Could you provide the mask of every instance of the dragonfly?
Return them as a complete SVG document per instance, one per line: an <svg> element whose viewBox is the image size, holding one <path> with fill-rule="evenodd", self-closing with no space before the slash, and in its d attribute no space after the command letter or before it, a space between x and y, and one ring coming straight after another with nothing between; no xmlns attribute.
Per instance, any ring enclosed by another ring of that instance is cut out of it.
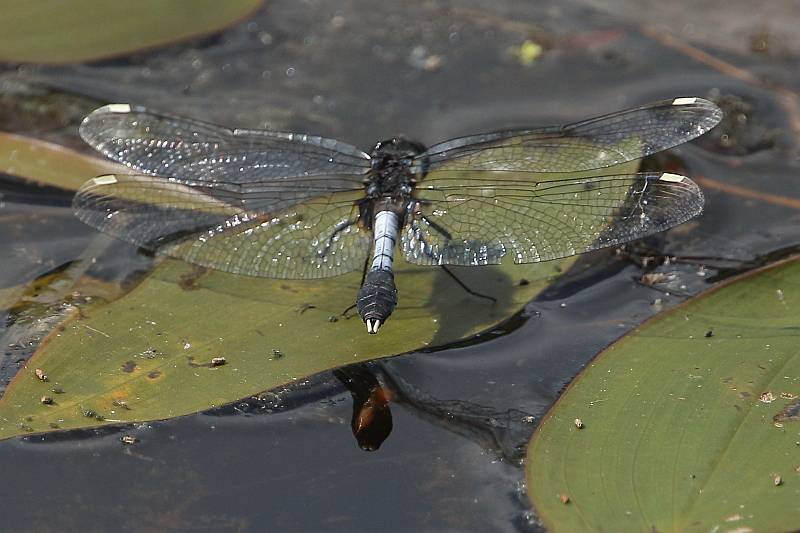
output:
<svg viewBox="0 0 800 533"><path fill-rule="evenodd" d="M362 270L362 282L354 304L369 333L375 334L398 304L393 265L396 253L414 265L490 266L511 258L515 263L537 263L624 243L681 224L703 211L703 191L688 177L666 172L619 173L613 167L677 146L706 133L722 119L722 112L714 103L698 97L678 97L562 126L497 131L456 138L427 147L401 136L378 142L369 153L338 140L305 134L258 129L231 129L202 121L165 114L128 104L111 104L98 108L83 119L79 129L81 137L99 152L129 168L131 172L95 177L84 184L72 200L77 217L92 227L150 251L238 275L291 279L325 278Z"/></svg>

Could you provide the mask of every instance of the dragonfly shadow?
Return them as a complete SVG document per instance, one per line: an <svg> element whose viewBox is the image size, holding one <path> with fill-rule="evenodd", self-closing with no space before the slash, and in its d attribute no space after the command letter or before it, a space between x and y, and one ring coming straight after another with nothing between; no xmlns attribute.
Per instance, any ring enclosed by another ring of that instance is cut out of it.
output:
<svg viewBox="0 0 800 533"><path fill-rule="evenodd" d="M489 322L494 318L500 319L514 313L514 307L520 305L514 300L515 288L520 284L499 267L493 266L484 267L451 267L450 269L457 278L473 292L492 298L496 301L470 294L441 268L434 279L433 289L426 305L438 319L439 326L431 342L431 346L439 346L450 343L479 332L480 325Z"/></svg>

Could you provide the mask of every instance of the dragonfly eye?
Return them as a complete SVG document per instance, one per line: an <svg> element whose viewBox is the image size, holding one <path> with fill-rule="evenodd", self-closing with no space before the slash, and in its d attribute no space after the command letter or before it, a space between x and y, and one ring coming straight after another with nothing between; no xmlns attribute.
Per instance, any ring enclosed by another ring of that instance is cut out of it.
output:
<svg viewBox="0 0 800 533"><path fill-rule="evenodd" d="M371 154L374 160L377 159L381 162L392 160L400 161L404 166L410 166L414 157L423 152L425 149L424 145L407 139L403 137L397 137L376 143Z"/></svg>

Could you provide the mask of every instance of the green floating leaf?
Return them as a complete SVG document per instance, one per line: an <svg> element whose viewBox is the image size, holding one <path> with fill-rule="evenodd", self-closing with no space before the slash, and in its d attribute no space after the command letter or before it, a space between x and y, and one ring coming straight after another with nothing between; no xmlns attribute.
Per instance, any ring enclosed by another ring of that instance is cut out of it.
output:
<svg viewBox="0 0 800 533"><path fill-rule="evenodd" d="M470 296L439 269L399 264L396 277L401 304L378 335L368 335L360 318L332 320L353 302L362 274L355 273L332 279L299 282L243 277L202 269L174 260L167 260L132 292L107 306L88 306L81 316L54 331L14 379L0 401L0 439L35 432L168 418L202 410L307 377L322 370L434 345L441 345L475 334L510 316L540 291L571 260L533 265L456 269L457 275L473 289L497 297L496 304Z"/></svg>
<svg viewBox="0 0 800 533"><path fill-rule="evenodd" d="M262 4L262 0L139 0L135 2L98 2L94 0L66 0L58 2L20 2L6 3L3 7L3 15L0 19L0 62L29 62L51 64L78 62L110 58L220 31L246 17Z"/></svg>
<svg viewBox="0 0 800 533"><path fill-rule="evenodd" d="M89 156L56 144L28 137L8 133L0 132L0 172L30 180L45 185L49 185L76 191L87 179L97 175L126 171L127 169L109 160Z"/></svg>
<svg viewBox="0 0 800 533"><path fill-rule="evenodd" d="M528 483L533 502L549 531L788 531L800 528L800 390L800 259L793 258L718 288L656 318L614 344L579 375L538 428L529 447L527 465Z"/></svg>

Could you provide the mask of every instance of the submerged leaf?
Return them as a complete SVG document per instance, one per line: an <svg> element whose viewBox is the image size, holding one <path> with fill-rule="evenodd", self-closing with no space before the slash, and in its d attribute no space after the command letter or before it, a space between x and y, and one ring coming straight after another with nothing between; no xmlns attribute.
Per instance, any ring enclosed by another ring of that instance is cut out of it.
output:
<svg viewBox="0 0 800 533"><path fill-rule="evenodd" d="M528 480L533 502L550 531L725 531L789 531L800 525L800 479L797 474L800 421L786 416L800 392L800 259L794 258L736 280L650 321L609 348L578 376L537 430L528 450ZM575 418L581 418L583 429L576 428Z"/></svg>

